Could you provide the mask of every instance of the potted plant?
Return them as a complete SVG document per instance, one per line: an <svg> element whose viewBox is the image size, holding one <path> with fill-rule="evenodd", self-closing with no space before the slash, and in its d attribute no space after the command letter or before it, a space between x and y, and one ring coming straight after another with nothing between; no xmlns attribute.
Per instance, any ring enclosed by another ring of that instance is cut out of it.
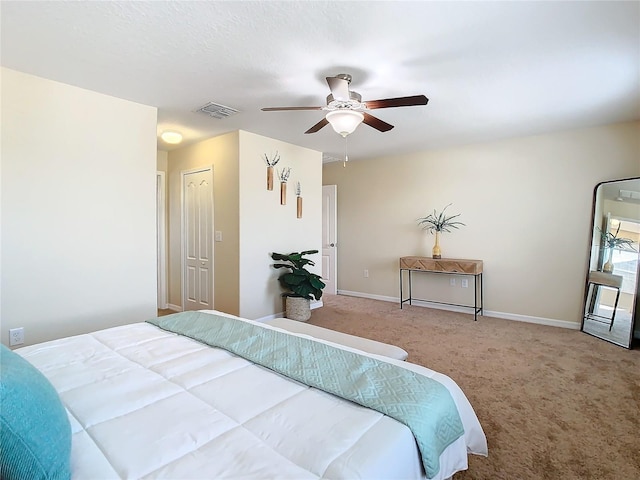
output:
<svg viewBox="0 0 640 480"><path fill-rule="evenodd" d="M614 249L619 249L623 250L636 251L633 247L633 240L628 238L619 238L618 236L621 224L619 222L614 235L611 231L605 232L598 228L603 244L608 250L608 257L607 261L603 266L603 271L607 273L613 273L613 264L612 260Z"/></svg>
<svg viewBox="0 0 640 480"><path fill-rule="evenodd" d="M464 227L465 223L453 220L461 215L459 214L449 216L445 215L446 209L453 204L449 204L438 214L434 208L433 214L418 219L418 225L422 226L422 228L430 233L435 233L435 244L432 250L432 257L435 259L441 259L441 250L439 244L439 238L440 232L450 232L452 228L458 229L460 225Z"/></svg>
<svg viewBox="0 0 640 480"><path fill-rule="evenodd" d="M313 261L304 257L304 256L318 253L318 250L309 250L298 253L294 252L289 254L271 253L272 260L286 262L288 263L276 263L272 266L277 269L283 268L289 270L282 274L278 279L282 287L289 290L281 295L286 298L286 317L295 320L306 321L311 317L310 306L310 300L314 299L319 300L322 296L322 289L326 286L319 275L310 272L304 267L316 265Z"/></svg>

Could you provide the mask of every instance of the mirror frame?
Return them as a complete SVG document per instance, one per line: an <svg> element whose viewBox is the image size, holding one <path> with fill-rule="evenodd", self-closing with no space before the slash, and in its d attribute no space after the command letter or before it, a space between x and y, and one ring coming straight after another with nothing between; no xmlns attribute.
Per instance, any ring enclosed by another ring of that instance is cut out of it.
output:
<svg viewBox="0 0 640 480"><path fill-rule="evenodd" d="M639 318L640 310L640 250L638 253L639 258L636 277L636 288L632 308L631 326L627 346L609 339L584 330L586 316L585 314L587 306L589 290L589 277L591 270L592 260L592 256L594 252L594 242L596 226L596 215L598 195L598 191L601 186L608 184L633 180L640 180L640 177L629 177L620 179L600 182L595 186L593 193L591 224L589 243L589 253L587 256L587 265L584 285L582 317L580 331L600 339L625 348L630 349L634 347L634 343L638 343L639 339L635 339L634 331L640 327L640 322ZM599 250L598 255L602 254Z"/></svg>

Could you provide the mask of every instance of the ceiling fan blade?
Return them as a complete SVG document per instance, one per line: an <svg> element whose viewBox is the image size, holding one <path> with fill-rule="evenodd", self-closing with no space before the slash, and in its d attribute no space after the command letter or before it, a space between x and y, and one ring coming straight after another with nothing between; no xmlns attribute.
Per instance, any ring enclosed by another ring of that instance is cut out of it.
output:
<svg viewBox="0 0 640 480"><path fill-rule="evenodd" d="M382 132L386 132L394 128L394 126L383 121L365 112L362 112L364 116L363 123L364 123Z"/></svg>
<svg viewBox="0 0 640 480"><path fill-rule="evenodd" d="M366 107L368 109L374 109L396 107L410 106L421 105L426 105L428 102L428 98L423 95L416 95L414 96L402 97L369 101L365 101Z"/></svg>
<svg viewBox="0 0 640 480"><path fill-rule="evenodd" d="M318 106L318 107L313 106L315 107L269 107L263 108L260 110L265 111L281 111L300 110L322 110L323 107Z"/></svg>
<svg viewBox="0 0 640 480"><path fill-rule="evenodd" d="M315 133L325 126L329 123L327 119L323 117L323 119L306 131L305 134Z"/></svg>
<svg viewBox="0 0 640 480"><path fill-rule="evenodd" d="M349 87L349 82L345 79L337 77L326 77L326 80L330 88L334 100L341 101L346 101L350 100Z"/></svg>

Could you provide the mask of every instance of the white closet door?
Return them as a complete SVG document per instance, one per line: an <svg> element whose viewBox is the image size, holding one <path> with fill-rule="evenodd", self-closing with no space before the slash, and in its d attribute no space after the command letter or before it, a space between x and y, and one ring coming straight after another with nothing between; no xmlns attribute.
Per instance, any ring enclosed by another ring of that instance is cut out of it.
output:
<svg viewBox="0 0 640 480"><path fill-rule="evenodd" d="M183 173L183 239L184 243L183 274L183 310L213 309L213 175L212 168Z"/></svg>

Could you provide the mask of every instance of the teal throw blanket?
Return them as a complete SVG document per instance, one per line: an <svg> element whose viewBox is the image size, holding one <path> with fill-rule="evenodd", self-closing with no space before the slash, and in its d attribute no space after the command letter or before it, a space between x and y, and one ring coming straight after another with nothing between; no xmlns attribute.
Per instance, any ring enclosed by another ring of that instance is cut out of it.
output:
<svg viewBox="0 0 640 480"><path fill-rule="evenodd" d="M465 432L458 411L449 391L439 382L396 365L309 339L273 330L234 318L197 312L183 312L147 321L167 331L186 336L215 347L219 347L295 380L338 396L387 415L408 426L416 438L427 477L432 479L440 470L439 459L441 453Z"/></svg>

